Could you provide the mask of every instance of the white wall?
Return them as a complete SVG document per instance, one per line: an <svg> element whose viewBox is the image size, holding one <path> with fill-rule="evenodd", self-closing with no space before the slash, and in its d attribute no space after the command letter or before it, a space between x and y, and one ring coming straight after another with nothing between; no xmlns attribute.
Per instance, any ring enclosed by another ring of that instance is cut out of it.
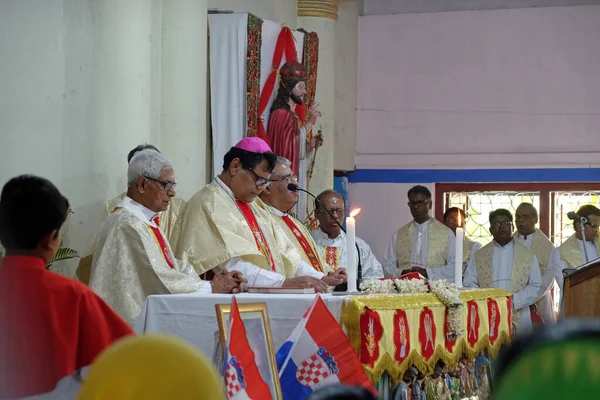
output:
<svg viewBox="0 0 600 400"><path fill-rule="evenodd" d="M195 44L162 42L162 29L175 28L172 20L162 20L163 5L168 12L172 6L168 0L130 0L126 2L115 0L53 0L47 1L22 0L0 2L0 168L0 185L18 174L33 173L50 179L70 200L74 213L70 218L64 244L85 253L93 241L94 234L103 219L105 202L126 189L126 156L129 150L140 143L147 142L157 145L182 173L178 180L187 198L206 182L201 139L188 139L196 134L205 140L206 132L204 124L194 131L203 120L202 113L206 108L206 59L192 63L199 76L188 79L188 86L175 80L179 92L170 91L165 99L161 93L161 71L178 72L160 58L163 50L174 63L189 63L191 59L198 60L196 52L206 51L206 29L195 33ZM200 20L196 25L206 27L206 2L178 2L195 8L187 15ZM180 99L187 102L186 116L177 115L169 106ZM176 46L192 49L183 56L168 46ZM61 272L72 273L75 262L62 268ZM169 145L181 138L187 141L187 146ZM161 113L170 118L161 131Z"/></svg>
<svg viewBox="0 0 600 400"><path fill-rule="evenodd" d="M600 146L600 45L600 6L530 8L530 9L366 16L359 18L359 97L357 163L359 168L438 168L451 167L468 168L524 166L597 166Z"/></svg>

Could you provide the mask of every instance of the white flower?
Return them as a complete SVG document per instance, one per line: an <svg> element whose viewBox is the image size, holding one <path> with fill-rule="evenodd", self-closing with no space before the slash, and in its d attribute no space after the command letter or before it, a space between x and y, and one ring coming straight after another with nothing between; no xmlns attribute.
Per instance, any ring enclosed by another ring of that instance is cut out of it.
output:
<svg viewBox="0 0 600 400"><path fill-rule="evenodd" d="M392 280L371 280L367 281L360 282L360 288L361 290L370 294L385 294L396 293L396 289Z"/></svg>
<svg viewBox="0 0 600 400"><path fill-rule="evenodd" d="M408 280L404 279L400 280L395 280L396 287L398 288L398 292L402 294L412 294L427 293L428 289L425 280L417 279L412 279Z"/></svg>
<svg viewBox="0 0 600 400"><path fill-rule="evenodd" d="M454 283L450 283L444 280L438 280L429 282L432 293L436 295L440 302L442 302L447 308L448 312L449 336L460 336L461 334L462 323L463 303L460 297L458 289Z"/></svg>

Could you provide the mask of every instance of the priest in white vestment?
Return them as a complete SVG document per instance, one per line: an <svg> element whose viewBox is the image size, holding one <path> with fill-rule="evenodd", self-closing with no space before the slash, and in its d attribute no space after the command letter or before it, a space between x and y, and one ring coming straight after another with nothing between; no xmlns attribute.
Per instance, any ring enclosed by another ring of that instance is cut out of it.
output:
<svg viewBox="0 0 600 400"><path fill-rule="evenodd" d="M298 192L287 189L289 184L298 185L298 178L291 168L291 162L286 158L278 157L271 177L272 183L261 193L260 197L267 211L271 214L275 239L279 248L286 271L296 271L299 265L312 268L329 276L323 278L330 286L334 286L346 282L346 272L344 268L333 270L324 263L316 245L308 230L299 220L288 214L294 207L298 200Z"/></svg>
<svg viewBox="0 0 600 400"><path fill-rule="evenodd" d="M564 283L563 269L575 269L588 262L597 259L600 255L600 241L598 236L600 221L600 209L592 205L584 205L579 208L576 214L589 220L584 225L585 241L581 233L581 224L576 220L573 225L575 233L559 246L553 250L550 260L550 264L562 294ZM586 261L584 247L584 245L588 257Z"/></svg>
<svg viewBox="0 0 600 400"><path fill-rule="evenodd" d="M286 269L273 230L271 216L258 196L267 187L272 183L271 177L277 158L266 142L257 137L247 137L231 148L224 158L224 169L214 180L197 193L189 200L184 212L178 219L172 239L175 253L179 258L192 264L198 273L206 275L209 280L211 275L223 268L242 273L251 287L312 287L321 292L328 291L327 275L306 264L298 264Z"/></svg>
<svg viewBox="0 0 600 400"><path fill-rule="evenodd" d="M201 292L206 293L224 293L239 292L244 282L239 273L221 273L211 282L202 281L191 265L176 259L165 236L154 220L159 212L166 209L170 200L175 194L175 182L172 165L159 153L152 150L144 150L135 155L129 164L128 175L128 190L127 195L101 228L97 236L94 249L89 286L98 294L123 318L132 326L141 311L147 296L157 294Z"/></svg>
<svg viewBox="0 0 600 400"><path fill-rule="evenodd" d="M517 208L515 214L515 220L517 231L513 236L517 241L534 252L538 260L540 271L542 278L542 284L539 295L539 299L535 303L537 311L546 324L556 321L556 316L553 305L551 289L554 287L554 273L553 268L548 268L550 257L553 250L554 246L548 237L540 230L535 227L538 222L538 213L535 207L530 203L521 203Z"/></svg>
<svg viewBox="0 0 600 400"><path fill-rule="evenodd" d="M332 190L327 190L316 196L322 205L315 201L315 206L316 216L319 222L319 227L311 233L326 264L334 270L345 267L346 259L346 234L340 229L345 213L345 204L341 195ZM383 278L383 270L381 265L372 252L370 246L362 239L356 236L356 241L359 251L355 253L355 259L356 267L358 268L360 255L360 263L361 271L359 279L368 280ZM334 221L327 211L335 217ZM324 206L328 211L323 210Z"/></svg>
<svg viewBox="0 0 600 400"><path fill-rule="evenodd" d="M463 228L465 233L463 236L463 277L469 262L476 252L478 250L482 247L481 243L471 240L467 237L465 228L466 226L466 213L461 209L457 207L451 207L446 210L443 217L444 224L456 235L456 229L459 227Z"/></svg>
<svg viewBox="0 0 600 400"><path fill-rule="evenodd" d="M529 306L537 300L542 281L538 262L534 253L526 247L513 239L513 218L511 212L505 209L498 209L490 213L490 231L494 238L492 242L478 250L467 268L466 275L464 279L464 286L472 288L495 288L507 290L512 293L513 323L517 328L517 332L526 332L532 329L531 316Z"/></svg>
<svg viewBox="0 0 600 400"><path fill-rule="evenodd" d="M440 222L429 216L432 207L431 192L424 186L418 185L411 188L408 192L408 205L414 220L396 231L391 238L384 255L383 267L386 277L398 276L407 272L418 272L432 280L445 279L450 282L454 282L455 268L455 236L453 232Z"/></svg>

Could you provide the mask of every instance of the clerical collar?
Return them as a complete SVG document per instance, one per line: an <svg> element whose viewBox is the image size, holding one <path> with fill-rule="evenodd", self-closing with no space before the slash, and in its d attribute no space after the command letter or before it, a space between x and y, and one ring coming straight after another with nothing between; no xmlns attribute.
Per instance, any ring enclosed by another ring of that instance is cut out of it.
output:
<svg viewBox="0 0 600 400"><path fill-rule="evenodd" d="M131 212L139 218L153 226L156 226L154 219L158 214L139 203L127 196L125 196L122 201L120 207L124 208Z"/></svg>
<svg viewBox="0 0 600 400"><path fill-rule="evenodd" d="M233 200L236 200L236 198L234 194L230 188L221 180L219 176L217 176L216 175L215 180L220 187L228 193Z"/></svg>
<svg viewBox="0 0 600 400"><path fill-rule="evenodd" d="M511 238L510 242L508 243L504 246L501 245L494 240L494 246L504 249L510 247L510 246L514 246L515 240Z"/></svg>
<svg viewBox="0 0 600 400"><path fill-rule="evenodd" d="M340 232L338 236L334 238L329 238L329 237L328 233L324 232L320 227L316 229L316 230L321 237L327 240L328 240L334 241L340 238L343 238L345 234L344 233L341 229Z"/></svg>
<svg viewBox="0 0 600 400"><path fill-rule="evenodd" d="M523 235L519 233L518 236L520 238L524 240L528 240L526 239L533 237L535 233L524 235Z"/></svg>
<svg viewBox="0 0 600 400"><path fill-rule="evenodd" d="M413 222L415 226L415 227L419 228L420 227L428 227L428 224L431 218L428 219L428 220L420 224L414 220L413 221Z"/></svg>
<svg viewBox="0 0 600 400"><path fill-rule="evenodd" d="M271 212L275 215L282 217L288 215L287 213L282 212L276 208L269 204L267 204L265 203Z"/></svg>

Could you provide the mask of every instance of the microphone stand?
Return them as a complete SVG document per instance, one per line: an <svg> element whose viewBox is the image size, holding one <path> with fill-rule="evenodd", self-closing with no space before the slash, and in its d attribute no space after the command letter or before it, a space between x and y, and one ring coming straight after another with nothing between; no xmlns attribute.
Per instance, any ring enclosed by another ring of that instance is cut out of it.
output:
<svg viewBox="0 0 600 400"><path fill-rule="evenodd" d="M585 264L589 263L589 258L587 250L585 234L585 229L584 225L588 222L587 218L580 216L579 219L580 226L580 230L582 237L583 246L585 259Z"/></svg>
<svg viewBox="0 0 600 400"><path fill-rule="evenodd" d="M308 191L301 188L294 184L290 183L287 187L288 190L293 191L301 191L311 196L322 208L335 223L339 226L342 231L346 234L346 230L329 211L318 198ZM357 250L358 259L357 274L357 289L362 279L362 268L360 248L355 241L355 246ZM347 291L347 283L343 283L335 286L335 291Z"/></svg>

